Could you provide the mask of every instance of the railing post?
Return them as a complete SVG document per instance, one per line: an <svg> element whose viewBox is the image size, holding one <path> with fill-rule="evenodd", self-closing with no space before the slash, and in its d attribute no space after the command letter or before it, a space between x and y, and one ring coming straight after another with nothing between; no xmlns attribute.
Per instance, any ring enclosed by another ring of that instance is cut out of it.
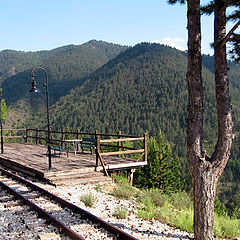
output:
<svg viewBox="0 0 240 240"><path fill-rule="evenodd" d="M134 172L135 174L136 169L130 169L129 176L128 177L129 183L132 187L133 183L134 177Z"/></svg>
<svg viewBox="0 0 240 240"><path fill-rule="evenodd" d="M122 145L123 147L122 142L118 142L118 151L120 151L121 147ZM121 131L118 131L118 139L122 138L121 137ZM120 154L117 156L120 157Z"/></svg>
<svg viewBox="0 0 240 240"><path fill-rule="evenodd" d="M96 172L98 165L99 167L99 161L100 147L100 135L98 135L98 130L95 131L96 146L96 163L95 170Z"/></svg>
<svg viewBox="0 0 240 240"><path fill-rule="evenodd" d="M39 128L36 128L36 145L40 144L39 143Z"/></svg>
<svg viewBox="0 0 240 240"><path fill-rule="evenodd" d="M29 133L29 128L26 128L26 143L28 143Z"/></svg>
<svg viewBox="0 0 240 240"><path fill-rule="evenodd" d="M77 139L80 140L81 138L80 134L80 130L78 128L77 131Z"/></svg>
<svg viewBox="0 0 240 240"><path fill-rule="evenodd" d="M147 133L145 133L144 136L144 161L147 162L148 149L147 148Z"/></svg>
<svg viewBox="0 0 240 240"><path fill-rule="evenodd" d="M81 138L80 132L81 134L80 129L77 129L77 139L80 140ZM80 151L80 144L77 144L77 148L79 148L76 150Z"/></svg>
<svg viewBox="0 0 240 240"><path fill-rule="evenodd" d="M51 128L49 129L50 133L49 136L50 134L49 139L50 143L52 140L52 129Z"/></svg>
<svg viewBox="0 0 240 240"><path fill-rule="evenodd" d="M62 146L64 145L65 135L65 129L62 129L61 140L61 146L62 148L66 146Z"/></svg>

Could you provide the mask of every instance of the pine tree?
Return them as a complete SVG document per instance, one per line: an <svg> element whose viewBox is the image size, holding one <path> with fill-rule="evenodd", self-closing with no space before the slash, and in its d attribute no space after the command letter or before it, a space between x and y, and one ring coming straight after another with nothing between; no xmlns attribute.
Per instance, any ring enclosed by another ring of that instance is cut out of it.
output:
<svg viewBox="0 0 240 240"><path fill-rule="evenodd" d="M172 156L172 152L171 147L168 141L166 140L161 131L159 131L158 137L151 137L148 142L148 165L138 170L135 175L135 184L141 187L157 188L162 189L165 193L175 192L179 190L181 185L180 180L180 170L179 159Z"/></svg>
<svg viewBox="0 0 240 240"><path fill-rule="evenodd" d="M228 81L227 72L226 43L233 40L233 48L232 53L236 55L236 59L238 59L239 43L239 36L233 33L240 24L239 21L239 0L219 0L211 1L208 5L203 8L204 12L210 13L214 12L215 17L214 22L214 41L215 65L215 81L216 99L218 123L218 139L214 151L210 158L202 148L203 138L203 90L201 70L202 70L201 45L201 31L200 8L200 0L188 0L188 69L187 73L188 91L189 95L188 100L187 137L188 157L193 184L194 196L194 235L195 239L213 239L214 235L213 229L214 223L214 201L216 194L216 187L219 179L229 159L233 136L232 131L233 126ZM238 20L238 22L226 35L226 23L228 19ZM232 15L228 18L226 14L227 7L232 7L236 7ZM170 3L180 2L184 4L185 0L169 0Z"/></svg>

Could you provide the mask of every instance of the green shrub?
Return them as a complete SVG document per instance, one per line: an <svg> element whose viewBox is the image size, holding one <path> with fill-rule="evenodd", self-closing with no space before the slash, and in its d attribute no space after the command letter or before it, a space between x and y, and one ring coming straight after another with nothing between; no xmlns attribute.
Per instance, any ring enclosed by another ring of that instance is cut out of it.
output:
<svg viewBox="0 0 240 240"><path fill-rule="evenodd" d="M193 218L194 214L193 209L193 203L190 196L185 192L179 192L167 194L158 188L152 189L137 190L128 184L126 183L119 183L112 194L113 195L119 198L130 199L133 197L138 200L138 217L145 219L155 219L165 223L169 224L189 233L193 233ZM217 198L215 202L214 233L217 238L240 238L240 220L231 218L227 216L226 210L224 204L223 206ZM125 211L117 207L115 210L114 215L119 218L125 218L121 216L123 216ZM240 212L239 209L235 209L235 213L237 217Z"/></svg>
<svg viewBox="0 0 240 240"><path fill-rule="evenodd" d="M112 195L118 198L123 199L127 199L127 200L131 199L136 191L135 188L134 189L131 185L124 183L120 183L122 184L117 185L112 193Z"/></svg>
<svg viewBox="0 0 240 240"><path fill-rule="evenodd" d="M93 206L95 203L97 199L96 198L92 193L90 193L88 194L82 195L80 198L80 199L85 205L85 206L89 207L93 207Z"/></svg>
<svg viewBox="0 0 240 240"><path fill-rule="evenodd" d="M217 214L219 216L227 216L227 213L225 205L222 204L218 197L216 197L214 204L214 210L215 214Z"/></svg>
<svg viewBox="0 0 240 240"><path fill-rule="evenodd" d="M168 195L163 193L157 189L152 189L150 190L145 190L140 192L136 195L140 204L138 212L138 217L145 219L156 219L162 222L167 223L189 233L193 232L193 218L194 214L193 209L193 204L188 194L184 192L173 193ZM240 219L232 219L228 217L224 207L218 200L215 204L215 209L217 210L215 214L214 227L214 234L219 238L226 238L224 237L233 238L240 237Z"/></svg>
<svg viewBox="0 0 240 240"><path fill-rule="evenodd" d="M119 219L125 219L127 217L128 213L128 211L126 207L124 206L116 206L114 210L114 212L113 216L114 216Z"/></svg>
<svg viewBox="0 0 240 240"><path fill-rule="evenodd" d="M139 208L138 215L140 218L147 219L155 219L160 221L166 223L173 225L178 228L179 228L184 231L193 232L193 209L189 209L187 208L180 210L178 209L174 206L172 204L169 200L170 200L169 195L168 197L164 203L161 207L157 207L154 203L151 197L146 197L144 201L142 201L142 206L143 207Z"/></svg>
<svg viewBox="0 0 240 240"><path fill-rule="evenodd" d="M102 185L98 184L95 186L95 190L98 192L102 192L101 186Z"/></svg>
<svg viewBox="0 0 240 240"><path fill-rule="evenodd" d="M140 218L147 219L154 219L156 215L155 210L156 212L156 207L151 197L150 196L146 196L142 201L141 203L141 207L139 207L138 211L138 215Z"/></svg>
<svg viewBox="0 0 240 240"><path fill-rule="evenodd" d="M127 184L129 182L127 177L123 175L113 175L113 178L116 183L123 183Z"/></svg>
<svg viewBox="0 0 240 240"><path fill-rule="evenodd" d="M156 206L161 207L166 203L164 202L168 202L169 201L169 197L168 195L163 193L161 190L157 189L151 189L149 192L150 195L153 201Z"/></svg>
<svg viewBox="0 0 240 240"><path fill-rule="evenodd" d="M172 224L176 227L182 229L180 230L186 231L190 233L194 232L193 231L193 215L194 217L193 209L191 208L183 208L185 209L177 210L175 213Z"/></svg>
<svg viewBox="0 0 240 240"><path fill-rule="evenodd" d="M154 188L154 189L138 191L135 195L136 199L137 197L138 202L143 202L146 198L150 197L155 205L158 207L160 207L164 205L164 204L167 200L169 198L168 195L164 194L161 189Z"/></svg>
<svg viewBox="0 0 240 240"><path fill-rule="evenodd" d="M170 201L173 205L175 207L180 210L182 209L189 208L191 209L193 205L192 201L189 195L185 192L178 192L174 193L171 193L170 197Z"/></svg>
<svg viewBox="0 0 240 240"><path fill-rule="evenodd" d="M230 217L222 216L215 215L214 230L215 235L222 238L235 238L240 237L240 220L236 219L231 219Z"/></svg>
<svg viewBox="0 0 240 240"><path fill-rule="evenodd" d="M235 219L239 219L240 221L240 208L236 207L233 209L232 217Z"/></svg>

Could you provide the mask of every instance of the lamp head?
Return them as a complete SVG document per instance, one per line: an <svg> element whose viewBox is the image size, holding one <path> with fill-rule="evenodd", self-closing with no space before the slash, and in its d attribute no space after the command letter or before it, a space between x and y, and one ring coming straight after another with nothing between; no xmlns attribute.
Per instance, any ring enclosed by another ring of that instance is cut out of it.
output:
<svg viewBox="0 0 240 240"><path fill-rule="evenodd" d="M32 85L32 87L29 91L29 92L34 93L39 93L39 89L38 91L36 84L36 82L33 78Z"/></svg>

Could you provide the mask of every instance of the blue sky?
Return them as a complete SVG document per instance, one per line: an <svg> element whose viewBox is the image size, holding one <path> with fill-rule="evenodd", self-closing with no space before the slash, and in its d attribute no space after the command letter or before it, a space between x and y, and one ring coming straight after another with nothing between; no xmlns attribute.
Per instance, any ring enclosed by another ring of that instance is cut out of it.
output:
<svg viewBox="0 0 240 240"><path fill-rule="evenodd" d="M109 0L9 0L1 0L0 9L0 30L1 34L0 43L0 50L10 49L26 51L49 50L58 47L70 44L81 44L93 39L133 46L134 45L141 42L157 42L176 47L182 50L187 49L187 32L186 5L168 5L166 0L123 0L119 1ZM211 16L202 18L203 27L202 48L203 53L212 53L210 46L213 34L212 29L213 18Z"/></svg>

